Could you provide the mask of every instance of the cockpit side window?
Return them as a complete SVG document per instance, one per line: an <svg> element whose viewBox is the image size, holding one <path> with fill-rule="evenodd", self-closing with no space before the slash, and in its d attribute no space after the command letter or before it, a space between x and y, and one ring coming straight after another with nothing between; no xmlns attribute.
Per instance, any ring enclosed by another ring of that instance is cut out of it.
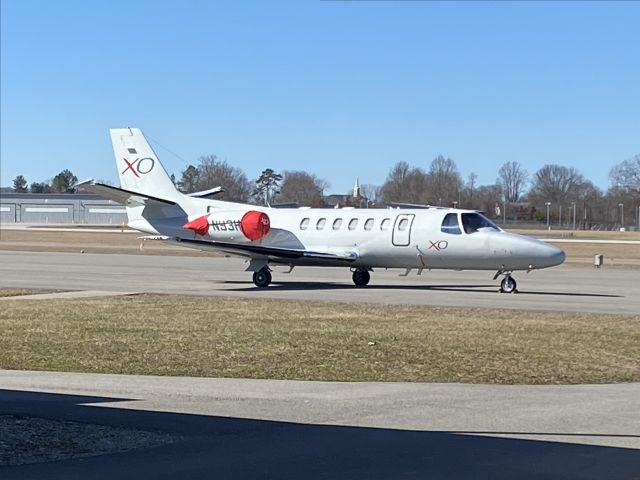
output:
<svg viewBox="0 0 640 480"><path fill-rule="evenodd" d="M499 227L498 227L486 217L478 213L465 213L461 214L463 227L467 234L471 234L476 232L482 229L490 229L493 231L500 231Z"/></svg>
<svg viewBox="0 0 640 480"><path fill-rule="evenodd" d="M455 213L448 213L444 218L441 226L441 230L443 233L459 235L461 234L461 231L458 220L458 215Z"/></svg>

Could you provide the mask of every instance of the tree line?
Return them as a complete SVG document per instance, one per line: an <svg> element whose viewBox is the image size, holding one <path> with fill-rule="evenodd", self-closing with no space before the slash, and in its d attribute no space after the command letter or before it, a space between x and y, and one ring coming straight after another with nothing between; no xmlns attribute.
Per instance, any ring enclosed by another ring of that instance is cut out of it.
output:
<svg viewBox="0 0 640 480"><path fill-rule="evenodd" d="M441 155L432 160L427 169L402 161L393 165L382 185L362 184L360 198L348 200L352 206L383 207L390 204L416 204L464 208L483 211L488 215L502 220L541 221L566 224L575 221L577 227L590 228L598 224L623 224L621 205L627 205L628 212L636 212L640 202L640 153L614 166L609 173L610 187L605 191L598 188L575 168L554 164L545 165L532 174L516 161L507 162L498 170L495 183L478 186L476 173L471 173L464 181L454 161ZM178 180L172 174L172 179L181 192L190 193L220 186L225 190L215 198L230 201L259 204L292 204L316 207L325 206L326 192L330 185L327 181L310 172L289 170L278 173L268 167L253 181L242 170L213 155L201 157L182 171ZM66 168L49 182L33 183L28 188L26 179L20 174L14 181L14 191L40 193L71 191L78 178ZM627 219L636 218L632 213Z"/></svg>
<svg viewBox="0 0 640 480"><path fill-rule="evenodd" d="M34 182L29 185L27 179L22 175L17 175L13 181L13 188L16 193L25 193L29 192L34 193L73 193L73 187L78 181L77 177L68 169L64 169L51 180L50 181Z"/></svg>

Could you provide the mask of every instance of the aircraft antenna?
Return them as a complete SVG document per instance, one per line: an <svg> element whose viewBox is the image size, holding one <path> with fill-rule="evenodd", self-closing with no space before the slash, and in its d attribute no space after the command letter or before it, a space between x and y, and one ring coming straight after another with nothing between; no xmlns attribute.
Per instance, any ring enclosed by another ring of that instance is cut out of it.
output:
<svg viewBox="0 0 640 480"><path fill-rule="evenodd" d="M181 156L167 147L162 144L158 141L146 133L145 132L145 136L155 144L164 150L177 158L181 161L187 166L191 164L191 163L186 160Z"/></svg>

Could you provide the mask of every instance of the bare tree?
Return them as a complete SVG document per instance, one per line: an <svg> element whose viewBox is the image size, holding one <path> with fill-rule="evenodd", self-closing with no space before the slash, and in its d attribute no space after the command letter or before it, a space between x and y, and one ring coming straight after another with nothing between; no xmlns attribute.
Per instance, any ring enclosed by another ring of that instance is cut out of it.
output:
<svg viewBox="0 0 640 480"><path fill-rule="evenodd" d="M474 195L476 187L476 184L478 176L475 172L471 172L468 177L466 188L467 192L467 198L465 199L465 203L464 208L475 209Z"/></svg>
<svg viewBox="0 0 640 480"><path fill-rule="evenodd" d="M382 202L427 203L427 175L419 168L411 167L407 162L398 162L390 171L385 182L380 188L380 194Z"/></svg>
<svg viewBox="0 0 640 480"><path fill-rule="evenodd" d="M568 167L557 165L545 165L536 172L531 190L529 195L531 200L535 200L543 202L549 201L553 203L565 203L577 199L582 194L586 184L585 178L573 167Z"/></svg>
<svg viewBox="0 0 640 480"><path fill-rule="evenodd" d="M368 206L376 205L380 199L381 193L381 186L370 184L363 184L361 187L361 192L364 198L366 199Z"/></svg>
<svg viewBox="0 0 640 480"><path fill-rule="evenodd" d="M495 206L500 206L501 200L501 185L482 185L484 186L479 186L475 189L474 198L474 203L478 210L485 212L486 215L493 218L498 218L499 216Z"/></svg>
<svg viewBox="0 0 640 480"><path fill-rule="evenodd" d="M240 202L247 202L250 196L252 187L250 182L243 171L236 167L229 165L226 161L220 160L214 155L199 157L197 169L198 174L197 190L205 190L221 186L225 191L219 196L226 200Z"/></svg>
<svg viewBox="0 0 640 480"><path fill-rule="evenodd" d="M622 162L611 169L609 174L609 178L612 186L616 186L630 189L640 193L640 154L638 154L633 157Z"/></svg>
<svg viewBox="0 0 640 480"><path fill-rule="evenodd" d="M300 205L315 207L323 206L323 193L329 186L328 182L304 171L285 171L277 200L284 203L296 203Z"/></svg>
<svg viewBox="0 0 640 480"><path fill-rule="evenodd" d="M498 172L498 182L502 187L506 202L512 203L517 202L520 198L528 181L528 173L518 162L510 161L501 166Z"/></svg>
<svg viewBox="0 0 640 480"><path fill-rule="evenodd" d="M455 163L452 159L439 155L432 162L428 174L427 185L428 183L429 196L434 204L449 206L454 202L460 202L460 191L462 187L462 180Z"/></svg>

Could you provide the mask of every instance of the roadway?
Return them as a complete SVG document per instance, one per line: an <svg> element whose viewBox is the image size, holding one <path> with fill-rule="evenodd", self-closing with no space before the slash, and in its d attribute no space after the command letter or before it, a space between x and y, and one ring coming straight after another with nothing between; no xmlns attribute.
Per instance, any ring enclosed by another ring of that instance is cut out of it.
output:
<svg viewBox="0 0 640 480"><path fill-rule="evenodd" d="M38 417L51 420L152 432L176 438L171 444L148 447L142 444L130 451L44 463L0 468L0 478L8 479L215 478L229 479L260 478L298 479L302 478L361 479L428 478L441 479L523 479L536 478L635 479L640 471L640 384L563 386L511 386L440 384L352 383L280 381L5 371L0 372L0 416Z"/></svg>
<svg viewBox="0 0 640 480"><path fill-rule="evenodd" d="M112 292L138 292L248 297L337 302L357 302L562 311L623 314L638 314L640 310L640 288L638 284L638 271L633 269L556 268L528 273L516 272L519 294L498 294L498 280L492 281L493 272L424 271L421 276L398 277L399 270L375 270L368 288L354 288L348 269L324 268L297 268L289 275L284 267L277 267L273 275L274 282L268 289L256 289L251 280L251 273L243 271L245 266L241 259L206 256L197 257L0 251L0 287L43 288L69 290L92 290Z"/></svg>

